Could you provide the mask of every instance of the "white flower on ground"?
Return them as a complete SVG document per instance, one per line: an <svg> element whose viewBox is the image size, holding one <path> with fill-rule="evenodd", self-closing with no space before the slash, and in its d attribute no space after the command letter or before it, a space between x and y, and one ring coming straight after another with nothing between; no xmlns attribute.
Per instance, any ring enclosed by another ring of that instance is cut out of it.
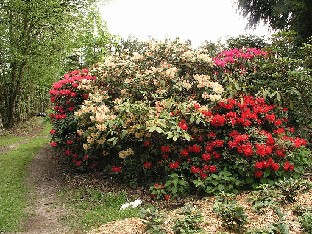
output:
<svg viewBox="0 0 312 234"><path fill-rule="evenodd" d="M142 204L142 200L138 199L136 199L136 200L132 202L124 203L120 208L120 210L124 210L128 208L135 208Z"/></svg>

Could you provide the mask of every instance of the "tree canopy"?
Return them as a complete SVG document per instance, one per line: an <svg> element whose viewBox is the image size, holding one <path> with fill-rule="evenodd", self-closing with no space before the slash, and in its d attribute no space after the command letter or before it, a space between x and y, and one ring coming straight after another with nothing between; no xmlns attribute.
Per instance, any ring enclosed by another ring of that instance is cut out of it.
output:
<svg viewBox="0 0 312 234"><path fill-rule="evenodd" d="M95 6L96 0L4 0L0 2L0 28L1 32L0 39L0 119L5 128L9 128L13 126L14 122L19 121L21 112L26 113L26 116L35 112L40 108L46 108L43 101L47 99L47 92L52 82L56 80L68 69L76 69L83 65L90 65L100 58L99 53L102 52L101 46L109 40L110 36L104 24L100 21L98 12ZM71 57L77 56L77 50L79 53L79 59L70 63ZM34 108L35 103L39 104Z"/></svg>
<svg viewBox="0 0 312 234"><path fill-rule="evenodd" d="M297 33L301 40L305 40L311 36L312 36L312 0L237 0L238 9L244 17L248 17L250 27L256 26L258 24L262 21L269 24L271 28L275 30L284 29L288 29L293 30Z"/></svg>

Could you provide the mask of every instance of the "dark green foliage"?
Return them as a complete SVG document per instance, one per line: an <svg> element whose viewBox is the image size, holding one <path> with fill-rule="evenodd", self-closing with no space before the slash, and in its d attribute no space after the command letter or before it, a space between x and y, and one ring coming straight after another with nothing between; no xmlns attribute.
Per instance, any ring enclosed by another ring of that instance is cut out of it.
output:
<svg viewBox="0 0 312 234"><path fill-rule="evenodd" d="M277 191L271 186L267 184L262 184L264 185L261 185L255 190L250 193L249 201L250 200L251 201L253 209L258 213L263 213L263 209L265 208L269 208L278 204L277 200L279 197L279 192Z"/></svg>
<svg viewBox="0 0 312 234"><path fill-rule="evenodd" d="M81 1L77 0L66 1L60 0L5 0L0 2L0 29L2 33L0 37L0 122L2 122L4 128L11 128L15 123L25 120L36 113L41 112L48 108L48 97L47 93L53 81L58 80L61 75L63 75L66 69L73 69L73 64L75 69L81 66L88 66L98 61L104 52L104 46L110 38L108 33L102 22L100 22L97 10L93 6L94 0ZM79 50L80 58L74 55ZM98 36L94 36L97 28Z"/></svg>
<svg viewBox="0 0 312 234"><path fill-rule="evenodd" d="M203 221L203 217L200 211L196 209L197 208L189 204L186 204L181 210L178 215L178 217L175 221L174 223L173 230L175 234L191 234L196 233L202 230L203 229L199 226Z"/></svg>
<svg viewBox="0 0 312 234"><path fill-rule="evenodd" d="M290 29L295 31L299 34L299 39L305 40L312 35L312 2L309 0L282 0L278 1L272 0L237 0L238 8L244 17L248 17L249 21L249 26L254 26L258 24L262 21L269 24L273 29Z"/></svg>
<svg viewBox="0 0 312 234"><path fill-rule="evenodd" d="M312 233L312 212L308 212L304 213L300 218L299 216L299 221L301 225L305 232L305 233L310 234Z"/></svg>
<svg viewBox="0 0 312 234"><path fill-rule="evenodd" d="M163 226L165 220L165 216L164 214L159 212L156 208L152 207L148 207L150 208L142 209L140 215L143 220L143 221L146 226L145 231L150 234L166 234L166 231Z"/></svg>
<svg viewBox="0 0 312 234"><path fill-rule="evenodd" d="M265 41L264 37L261 37L253 35L240 35L237 37L231 37L226 40L227 47L232 49L235 48L244 48L242 47L251 48L256 48L261 49L267 46L269 44Z"/></svg>
<svg viewBox="0 0 312 234"><path fill-rule="evenodd" d="M216 197L216 200L213 209L222 220L222 226L223 226L228 229L237 233L241 233L245 229L244 225L245 225L247 221L247 217L245 213L244 208L240 205L239 205L235 199L235 195L231 194L226 194L224 193Z"/></svg>

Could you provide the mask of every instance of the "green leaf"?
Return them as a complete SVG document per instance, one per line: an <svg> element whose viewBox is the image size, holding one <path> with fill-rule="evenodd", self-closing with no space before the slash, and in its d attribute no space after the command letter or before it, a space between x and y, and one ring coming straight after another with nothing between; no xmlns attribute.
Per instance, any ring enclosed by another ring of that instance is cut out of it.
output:
<svg viewBox="0 0 312 234"><path fill-rule="evenodd" d="M217 186L219 191L223 191L225 187L223 184L220 184Z"/></svg>
<svg viewBox="0 0 312 234"><path fill-rule="evenodd" d="M156 132L161 133L164 131L159 127L155 127Z"/></svg>

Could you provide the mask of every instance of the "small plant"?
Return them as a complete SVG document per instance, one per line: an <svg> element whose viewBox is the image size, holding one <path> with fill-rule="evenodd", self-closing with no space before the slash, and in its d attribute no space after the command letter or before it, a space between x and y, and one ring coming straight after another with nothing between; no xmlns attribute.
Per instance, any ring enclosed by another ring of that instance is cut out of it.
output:
<svg viewBox="0 0 312 234"><path fill-rule="evenodd" d="M257 190L251 192L249 199L252 203L252 207L254 211L258 213L262 213L264 208L271 207L277 204L277 200L279 196L280 196L278 191L277 191L271 186L267 184L263 184L259 186L258 185Z"/></svg>
<svg viewBox="0 0 312 234"><path fill-rule="evenodd" d="M310 182L298 179L288 178L290 179L285 179L280 181L276 183L276 185L281 192L283 203L292 203L296 201L296 197L299 193L307 191L311 188L311 184Z"/></svg>
<svg viewBox="0 0 312 234"><path fill-rule="evenodd" d="M299 217L299 221L301 225L305 232L305 233L310 234L312 233L312 212L307 212L305 213L301 216Z"/></svg>
<svg viewBox="0 0 312 234"><path fill-rule="evenodd" d="M192 234L198 232L199 232L203 229L199 226L203 221L203 217L202 213L193 206L190 204L186 204L181 210L179 214L179 218L176 219L173 228L174 233L177 234Z"/></svg>
<svg viewBox="0 0 312 234"><path fill-rule="evenodd" d="M183 177L175 173L169 175L169 180L168 178L165 185L165 189L167 193L167 194L171 194L175 197L185 195L186 193L189 189L189 185Z"/></svg>
<svg viewBox="0 0 312 234"><path fill-rule="evenodd" d="M163 225L164 225L165 215L159 212L156 208L152 207L148 207L150 208L142 209L141 212L140 217L142 218L144 223L146 226L145 231L150 234L166 234L166 230Z"/></svg>
<svg viewBox="0 0 312 234"><path fill-rule="evenodd" d="M285 215L284 215L279 207L275 207L275 211L278 216L279 220L276 223L272 224L272 228L274 231L274 233L287 234L289 234L289 226L286 222Z"/></svg>
<svg viewBox="0 0 312 234"><path fill-rule="evenodd" d="M289 227L287 223L286 225L286 221L284 215L279 208L275 206L274 209L274 210L278 216L278 218L279 218L277 222L273 224L271 224L262 228L259 228L247 231L246 234L288 234L289 232Z"/></svg>
<svg viewBox="0 0 312 234"><path fill-rule="evenodd" d="M222 194L217 197L216 196L216 201L213 207L213 209L222 220L222 226L230 230L235 232L240 233L245 229L244 226L245 225L247 221L247 217L246 215L243 207L239 205L235 199L235 195L222 193Z"/></svg>
<svg viewBox="0 0 312 234"><path fill-rule="evenodd" d="M300 205L296 205L293 210L293 214L298 215L296 216L301 216L305 213L308 212L312 212L312 207L307 207Z"/></svg>

